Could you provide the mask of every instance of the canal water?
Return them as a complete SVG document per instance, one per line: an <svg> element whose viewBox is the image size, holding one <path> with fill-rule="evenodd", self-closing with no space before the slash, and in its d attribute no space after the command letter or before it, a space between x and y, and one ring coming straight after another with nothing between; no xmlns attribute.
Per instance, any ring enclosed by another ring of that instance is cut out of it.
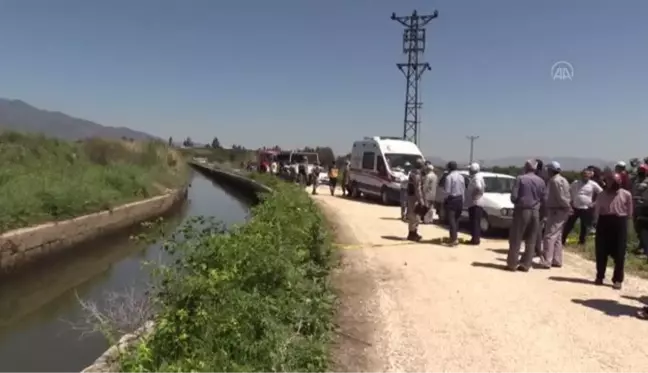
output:
<svg viewBox="0 0 648 373"><path fill-rule="evenodd" d="M137 231L131 231L96 242L86 244L49 262L27 270L18 276L0 279L0 371L79 371L91 364L110 346L101 335L86 335L76 326L84 319L78 298L100 303L109 291L122 292L129 289L142 290L146 288L150 275L149 267L143 267L143 261L158 262L165 256L159 245L148 245L128 238ZM244 223L251 201L236 192L217 185L198 173L194 173L187 203L166 218L172 225L171 229L192 216L211 216L227 225Z"/></svg>

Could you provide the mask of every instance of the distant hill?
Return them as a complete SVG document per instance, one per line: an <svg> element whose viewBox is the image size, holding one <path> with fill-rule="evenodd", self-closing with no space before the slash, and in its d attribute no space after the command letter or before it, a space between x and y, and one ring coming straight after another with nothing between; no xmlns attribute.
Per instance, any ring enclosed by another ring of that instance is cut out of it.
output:
<svg viewBox="0 0 648 373"><path fill-rule="evenodd" d="M41 133L47 136L70 140L74 140L95 137L119 139L120 138L131 138L137 140L156 138L149 134L123 127L115 127L103 126L94 122L73 117L63 113L44 110L34 107L20 100L12 100L0 98L0 129L6 129L26 132Z"/></svg>

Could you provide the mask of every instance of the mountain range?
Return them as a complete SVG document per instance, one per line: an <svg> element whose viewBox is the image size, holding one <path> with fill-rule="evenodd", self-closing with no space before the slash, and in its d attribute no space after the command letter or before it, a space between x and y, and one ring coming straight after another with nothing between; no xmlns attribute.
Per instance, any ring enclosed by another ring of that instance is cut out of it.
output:
<svg viewBox="0 0 648 373"><path fill-rule="evenodd" d="M116 127L104 126L94 122L74 117L60 112L43 110L32 106L20 100L15 100L0 98L0 129L5 129L26 132L41 133L47 136L70 140L74 140L95 137L118 139L125 138L140 140L156 138L149 134L124 127Z"/></svg>

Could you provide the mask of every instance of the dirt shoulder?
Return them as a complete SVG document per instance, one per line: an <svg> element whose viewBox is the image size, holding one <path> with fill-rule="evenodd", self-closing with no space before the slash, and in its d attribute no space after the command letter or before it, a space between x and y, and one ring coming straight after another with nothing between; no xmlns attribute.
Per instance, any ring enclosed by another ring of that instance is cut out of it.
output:
<svg viewBox="0 0 648 373"><path fill-rule="evenodd" d="M339 236L346 244L341 251L341 263L333 278L340 294L338 320L340 331L334 350L335 370L347 371L645 371L648 367L648 345L641 342L648 333L648 323L633 317L648 294L648 282L629 275L622 291L615 291L608 286L599 287L591 285L594 264L574 255L567 255L565 267L548 271L534 270L528 273L513 273L502 270L508 245L504 240L485 239L480 247L462 246L452 248L431 244L434 240L447 235L446 230L436 226L422 226L423 244L404 241L407 228L399 219L399 209L325 195L314 196L329 218L336 222Z"/></svg>

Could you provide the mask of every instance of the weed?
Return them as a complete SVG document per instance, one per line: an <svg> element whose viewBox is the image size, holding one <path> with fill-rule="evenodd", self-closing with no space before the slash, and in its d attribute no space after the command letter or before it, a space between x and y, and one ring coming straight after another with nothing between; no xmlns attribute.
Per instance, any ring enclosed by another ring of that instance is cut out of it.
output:
<svg viewBox="0 0 648 373"><path fill-rule="evenodd" d="M333 296L328 280L332 247L328 229L323 216L312 200L299 187L259 175L258 180L273 188L274 192L265 196L260 204L254 207L248 223L224 233L222 226L203 221L195 221L182 228L180 236L172 237L164 246L172 255L179 254L174 265L159 268L156 302L159 311L155 318L156 330L121 361L121 371L205 371L323 371L327 369L329 343L332 331Z"/></svg>

